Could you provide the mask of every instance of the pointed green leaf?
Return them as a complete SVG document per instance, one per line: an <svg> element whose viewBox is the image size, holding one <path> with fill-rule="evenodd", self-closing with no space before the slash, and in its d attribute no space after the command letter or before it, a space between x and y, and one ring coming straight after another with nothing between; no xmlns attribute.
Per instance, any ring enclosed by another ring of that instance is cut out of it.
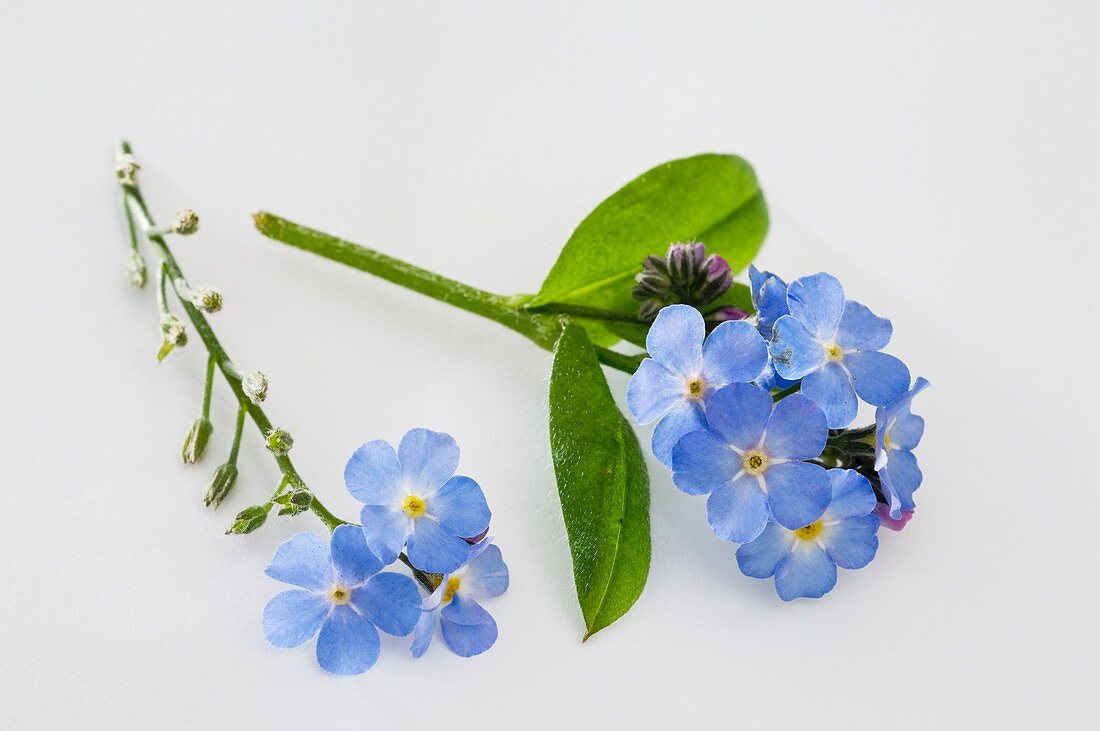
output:
<svg viewBox="0 0 1100 731"><path fill-rule="evenodd" d="M618 410L584 328L574 322L567 325L556 346L549 393L551 447L561 504L571 550L577 594L586 627L585 639L621 617L639 597L646 582L650 560L649 481L643 454L632 428Z"/></svg>
<svg viewBox="0 0 1100 731"><path fill-rule="evenodd" d="M734 155L705 154L665 163L639 176L600 204L579 226L569 239L532 303L565 302L633 312L638 306L629 293L645 256L664 253L672 242L699 241L707 244L708 252L722 254L736 273L752 260L762 244L768 225L767 209L751 165Z"/></svg>

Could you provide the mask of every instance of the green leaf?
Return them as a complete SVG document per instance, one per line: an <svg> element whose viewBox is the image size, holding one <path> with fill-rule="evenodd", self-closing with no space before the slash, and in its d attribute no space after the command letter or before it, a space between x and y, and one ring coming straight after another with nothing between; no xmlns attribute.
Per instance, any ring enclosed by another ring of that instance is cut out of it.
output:
<svg viewBox="0 0 1100 731"><path fill-rule="evenodd" d="M630 608L643 591L650 563L649 483L644 456L632 428L618 410L585 330L576 323L567 324L556 346L549 391L550 440L561 505L570 545L577 595L586 626L585 639L614 622Z"/></svg>
<svg viewBox="0 0 1100 731"><path fill-rule="evenodd" d="M603 202L580 224L565 246L532 303L565 302L633 312L639 304L631 298L632 279L640 270L645 256L665 253L672 242L703 241L710 252L724 255L734 272L740 271L754 258L764 239L768 226L767 210L753 170L745 160L734 155L705 154L665 163L639 176Z"/></svg>

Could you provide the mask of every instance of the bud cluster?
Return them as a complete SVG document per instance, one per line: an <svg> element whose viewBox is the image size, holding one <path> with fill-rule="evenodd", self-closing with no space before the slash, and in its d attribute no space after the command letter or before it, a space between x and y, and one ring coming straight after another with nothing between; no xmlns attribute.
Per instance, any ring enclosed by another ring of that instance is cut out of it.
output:
<svg viewBox="0 0 1100 731"><path fill-rule="evenodd" d="M645 319L652 320L663 307L676 303L687 304L699 308L715 301L727 291L732 283L732 271L724 258L716 254L707 255L705 245L697 242L673 243L664 257L650 256L644 260L642 271L636 276L632 296L641 302L639 313Z"/></svg>
<svg viewBox="0 0 1100 731"><path fill-rule="evenodd" d="M266 446L275 456L284 456L288 454L293 445L294 441L290 434L285 430L276 428L269 431L266 437Z"/></svg>

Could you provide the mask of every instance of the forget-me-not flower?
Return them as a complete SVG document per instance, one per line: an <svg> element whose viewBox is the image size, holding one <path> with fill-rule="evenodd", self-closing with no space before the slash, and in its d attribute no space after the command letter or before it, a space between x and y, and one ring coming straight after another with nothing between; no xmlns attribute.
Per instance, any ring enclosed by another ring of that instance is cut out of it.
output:
<svg viewBox="0 0 1100 731"><path fill-rule="evenodd" d="M876 409L876 433L875 468L880 478L882 491L889 502L889 515L892 520L901 521L904 513L913 511L915 507L913 494L922 482L922 473L912 452L920 442L924 429L924 421L922 417L912 414L910 409L913 398L930 385L927 379L919 376L911 389L889 405ZM898 531L905 525L903 521L897 528L888 526Z"/></svg>
<svg viewBox="0 0 1100 731"><path fill-rule="evenodd" d="M703 408L711 395L727 384L750 382L759 376L768 362L767 344L753 326L745 320L723 322L706 338L704 319L698 310L686 305L671 305L661 310L647 335L646 344L649 355L630 379L627 389L627 403L636 420L643 425L658 420L652 436L652 452L665 466L670 466L673 447L684 434L707 427Z"/></svg>
<svg viewBox="0 0 1100 731"><path fill-rule="evenodd" d="M716 392L706 404L706 418L709 429L686 434L673 449L673 480L677 487L690 494L709 494L707 505L708 519L717 537L742 544L754 540L766 527L770 514L782 525L793 530L812 523L822 515L831 497L829 482L824 467L804 461L820 456L829 434L824 413L813 401L795 393L774 404L769 392L751 384L732 384Z"/></svg>
<svg viewBox="0 0 1100 731"><path fill-rule="evenodd" d="M802 379L801 392L819 404L827 415L829 428L841 428L850 424L857 414L857 395L872 405L884 407L908 389L910 378L909 370L898 358L878 351L887 345L892 334L892 326L889 320L875 315L866 307L852 300L845 300L842 286L836 278L825 272L794 280L787 289L787 302L790 313L777 319L773 328L771 350L774 366L779 376L789 380Z"/></svg>
<svg viewBox="0 0 1100 731"><path fill-rule="evenodd" d="M504 594L509 584L508 569L502 558L499 548L486 539L472 549L469 563L452 574L444 575L438 588L423 602L423 612L416 626L411 649L413 656L419 658L424 654L433 639L437 626L441 629L443 640L453 652L466 658L487 651L496 642L498 631L494 618L477 602Z"/></svg>
<svg viewBox="0 0 1100 731"><path fill-rule="evenodd" d="M819 598L835 587L838 566L848 569L858 569L865 566L874 558L878 545L877 532L880 520L873 513L876 503L874 492L866 478L851 470L830 469L827 473L831 487L831 501L821 518L793 531L771 520L758 539L739 547L736 554L739 568L745 575L756 578L775 577L775 589L784 602L800 597Z"/></svg>
<svg viewBox="0 0 1100 731"><path fill-rule="evenodd" d="M750 295L753 307L756 312L756 322L760 332L766 339L770 339L775 321L780 317L789 314L787 302L787 284L781 278L769 271L762 272L750 264L749 268L750 288Z"/></svg>
<svg viewBox="0 0 1100 731"><path fill-rule="evenodd" d="M414 566L426 572L449 573L468 561L469 545L464 538L478 535L489 525L491 514L480 486L472 478L454 475L461 454L454 439L446 434L419 428L406 432L396 451L382 439L363 444L349 459L344 472L345 483L352 496L365 504L361 511L361 521L369 548L384 562L393 562L407 543L407 556Z"/></svg>
<svg viewBox="0 0 1100 731"><path fill-rule="evenodd" d="M285 591L272 598L263 611L263 632L269 643L280 648L298 648L319 633L316 649L317 662L326 671L340 675L357 675L371 668L379 656L380 642L377 629L398 636L406 636L413 631L421 614L421 597L410 577L392 572L380 572L384 565L368 548L363 533L358 526L342 525L335 529L329 543L314 533L300 532L279 546L265 571L270 577L302 588Z"/></svg>

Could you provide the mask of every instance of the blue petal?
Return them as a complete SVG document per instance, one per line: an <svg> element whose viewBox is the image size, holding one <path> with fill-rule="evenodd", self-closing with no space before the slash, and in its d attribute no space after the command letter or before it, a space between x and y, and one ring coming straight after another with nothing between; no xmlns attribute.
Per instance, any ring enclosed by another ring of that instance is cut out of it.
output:
<svg viewBox="0 0 1100 731"><path fill-rule="evenodd" d="M755 279L750 269L750 279L752 286L752 299L753 305L757 312L757 319L760 332L766 337L770 337L775 322L779 317L789 314L787 303L787 284L780 278L770 272L758 273Z"/></svg>
<svg viewBox="0 0 1100 731"><path fill-rule="evenodd" d="M439 614L435 611L424 611L421 616L415 627L412 644L410 649L413 657L418 658L422 656L430 645L434 636L439 620Z"/></svg>
<svg viewBox="0 0 1100 731"><path fill-rule="evenodd" d="M776 404L767 426L763 447L768 457L801 460L812 459L820 456L825 446L828 435L828 428L824 412L814 401L800 394L793 394L784 398Z"/></svg>
<svg viewBox="0 0 1100 731"><path fill-rule="evenodd" d="M498 634L497 624L490 616L488 622L483 624L469 625L446 621L441 621L441 628L443 639L450 649L456 654L463 657L469 657L477 655L489 649L496 641Z"/></svg>
<svg viewBox="0 0 1100 731"><path fill-rule="evenodd" d="M822 541L830 559L839 567L849 569L858 569L867 565L874 557L878 547L877 531L881 523L877 515L872 514L844 520L835 525L828 527L822 535Z"/></svg>
<svg viewBox="0 0 1100 731"><path fill-rule="evenodd" d="M783 528L773 521L769 521L763 532L754 540L739 547L736 553L737 562L741 572L747 576L764 579L773 576L780 561L791 551L795 538L792 532Z"/></svg>
<svg viewBox="0 0 1100 731"><path fill-rule="evenodd" d="M724 440L709 431L695 431L684 436L678 443L673 452L672 464L674 484L683 492L694 495L709 493L728 482L742 469L740 456L733 452Z"/></svg>
<svg viewBox="0 0 1100 731"><path fill-rule="evenodd" d="M822 467L804 462L787 462L770 466L764 474L769 507L776 521L788 529L795 530L813 523L822 516L830 501L832 488L826 472Z"/></svg>
<svg viewBox="0 0 1100 731"><path fill-rule="evenodd" d="M491 620L490 615L475 599L463 596L461 584L459 590L454 594L452 600L441 609L441 618L446 621L469 625L481 624Z"/></svg>
<svg viewBox="0 0 1100 731"><path fill-rule="evenodd" d="M430 518L424 517L416 519L407 543L407 555L412 564L426 573L452 573L466 562L470 551L469 544L441 526Z"/></svg>
<svg viewBox="0 0 1100 731"><path fill-rule="evenodd" d="M837 469L829 469L826 473L830 481L831 489L831 501L824 517L828 520L841 520L869 515L874 511L877 501L873 490L867 478L853 470Z"/></svg>
<svg viewBox="0 0 1100 731"><path fill-rule="evenodd" d="M392 572L384 572L374 576L363 586L354 590L351 596L351 602L369 621L388 634L404 637L413 631L422 613L421 609L422 601L418 590L413 580L404 575Z"/></svg>
<svg viewBox="0 0 1100 731"><path fill-rule="evenodd" d="M508 569L502 558L501 550L493 543L485 548L483 552L470 560L466 574L462 578L462 592L476 599L485 599L499 596L507 590L509 583L509 574Z"/></svg>
<svg viewBox="0 0 1100 731"><path fill-rule="evenodd" d="M380 653L380 641L377 631L373 625L346 605L335 606L332 613L322 626L316 648L318 664L325 670L336 675L356 675L364 672L374 665Z"/></svg>
<svg viewBox="0 0 1100 731"><path fill-rule="evenodd" d="M757 378L768 364L769 357L767 344L750 322L743 320L727 321L719 324L707 338L703 347L703 375L708 389L716 389L731 383L747 383Z"/></svg>
<svg viewBox="0 0 1100 731"><path fill-rule="evenodd" d="M627 404L636 421L641 424L648 424L660 418L685 400L686 383L683 376L672 372L656 361L647 357L627 383Z"/></svg>
<svg viewBox="0 0 1100 731"><path fill-rule="evenodd" d="M733 384L721 389L711 396L706 407L706 416L710 429L729 444L741 450L751 449L758 446L772 412L772 398L768 392L752 384Z"/></svg>
<svg viewBox="0 0 1100 731"><path fill-rule="evenodd" d="M905 364L894 356L879 352L867 351L845 355L844 364L850 373L856 393L865 401L875 406L885 406L903 395L909 387L910 373Z"/></svg>
<svg viewBox="0 0 1100 731"><path fill-rule="evenodd" d="M831 275L823 272L794 280L787 289L787 300L790 313L821 341L825 343L834 339L841 319L845 303L843 288L838 280Z"/></svg>
<svg viewBox="0 0 1100 731"><path fill-rule="evenodd" d="M646 341L647 351L652 358L674 373L685 375L694 375L699 372L702 361L702 346L705 335L705 327L702 315L694 308L687 305L674 304L664 308L659 312L647 335Z"/></svg>
<svg viewBox="0 0 1100 731"><path fill-rule="evenodd" d="M909 391L897 400L886 407L880 407L879 411L884 411L884 417L883 422L889 433L892 447L911 451L918 446L923 434L925 424L922 417L912 414L910 410L912 401L916 396L930 385L927 379L918 377ZM879 422L878 413L876 413L876 422Z"/></svg>
<svg viewBox="0 0 1100 731"><path fill-rule="evenodd" d="M491 514L482 490L476 481L466 476L454 476L427 502L427 513L436 518L443 527L456 535L466 537L474 537L486 529L490 522Z"/></svg>
<svg viewBox="0 0 1100 731"><path fill-rule="evenodd" d="M775 582L777 592L783 601L789 601L799 597L818 598L829 592L836 585L836 566L824 551L814 543L800 540L800 545L783 559L776 569Z"/></svg>
<svg viewBox="0 0 1100 731"><path fill-rule="evenodd" d="M758 299L760 290L764 283L771 274L770 272L763 272L756 268L755 265L750 263L748 270L750 282L750 296L754 309L759 310L759 301Z"/></svg>
<svg viewBox="0 0 1100 731"><path fill-rule="evenodd" d="M753 541L763 532L768 522L768 500L755 477L745 475L734 482L720 487L712 492L707 502L707 510L708 520L716 536L725 540L738 543L745 543Z"/></svg>
<svg viewBox="0 0 1100 731"><path fill-rule="evenodd" d="M889 319L876 316L865 306L849 299L845 304L835 341L845 349L852 349L872 351L880 350L887 345L892 335L892 325Z"/></svg>
<svg viewBox="0 0 1100 731"><path fill-rule="evenodd" d="M360 514L363 531L370 551L385 565L392 563L404 547L412 528L411 521L400 506L366 505L361 510Z"/></svg>
<svg viewBox="0 0 1100 731"><path fill-rule="evenodd" d="M375 440L364 444L355 451L345 466L344 475L345 484L350 494L361 502L368 504L390 504L400 495L401 465L392 446L382 440Z"/></svg>
<svg viewBox="0 0 1100 731"><path fill-rule="evenodd" d="M697 401L685 401L660 420L654 429L651 440L651 448L656 458L667 467L672 467L672 455L675 446L684 435L696 431L706 429L707 425L702 406Z"/></svg>
<svg viewBox="0 0 1100 731"><path fill-rule="evenodd" d="M896 520L900 519L902 510L911 510L915 508L913 494L922 482L922 473L913 454L903 450L892 450L889 454L887 463L884 469L879 471L883 489L890 501L890 516Z"/></svg>
<svg viewBox="0 0 1100 731"><path fill-rule="evenodd" d="M858 408L856 394L847 372L838 363L829 363L823 368L810 374L803 379L801 386L801 393L808 397L820 406L825 414L829 428L842 428L848 426L855 418Z"/></svg>
<svg viewBox="0 0 1100 731"><path fill-rule="evenodd" d="M358 526L347 524L336 527L331 538L331 552L336 581L342 585L354 587L360 585L383 568L383 565L368 548L363 530Z"/></svg>
<svg viewBox="0 0 1100 731"><path fill-rule="evenodd" d="M301 646L315 635L328 614L332 604L322 595L300 590L287 590L273 597L266 605L263 614L263 632L265 637L273 646L281 648L292 648Z"/></svg>
<svg viewBox="0 0 1100 731"><path fill-rule="evenodd" d="M821 367L825 360L825 351L821 341L814 336L803 324L792 316L786 315L776 321L773 328L770 349L774 367L778 375L789 380L797 380Z"/></svg>
<svg viewBox="0 0 1100 731"><path fill-rule="evenodd" d="M454 474L459 462L460 452L456 442L450 435L421 428L409 430L403 437L398 448L398 454L407 486L425 497L430 496Z"/></svg>
<svg viewBox="0 0 1100 731"><path fill-rule="evenodd" d="M333 570L328 543L318 535L308 532L299 532L279 546L265 572L270 577L280 581L312 590L327 590L333 584Z"/></svg>

